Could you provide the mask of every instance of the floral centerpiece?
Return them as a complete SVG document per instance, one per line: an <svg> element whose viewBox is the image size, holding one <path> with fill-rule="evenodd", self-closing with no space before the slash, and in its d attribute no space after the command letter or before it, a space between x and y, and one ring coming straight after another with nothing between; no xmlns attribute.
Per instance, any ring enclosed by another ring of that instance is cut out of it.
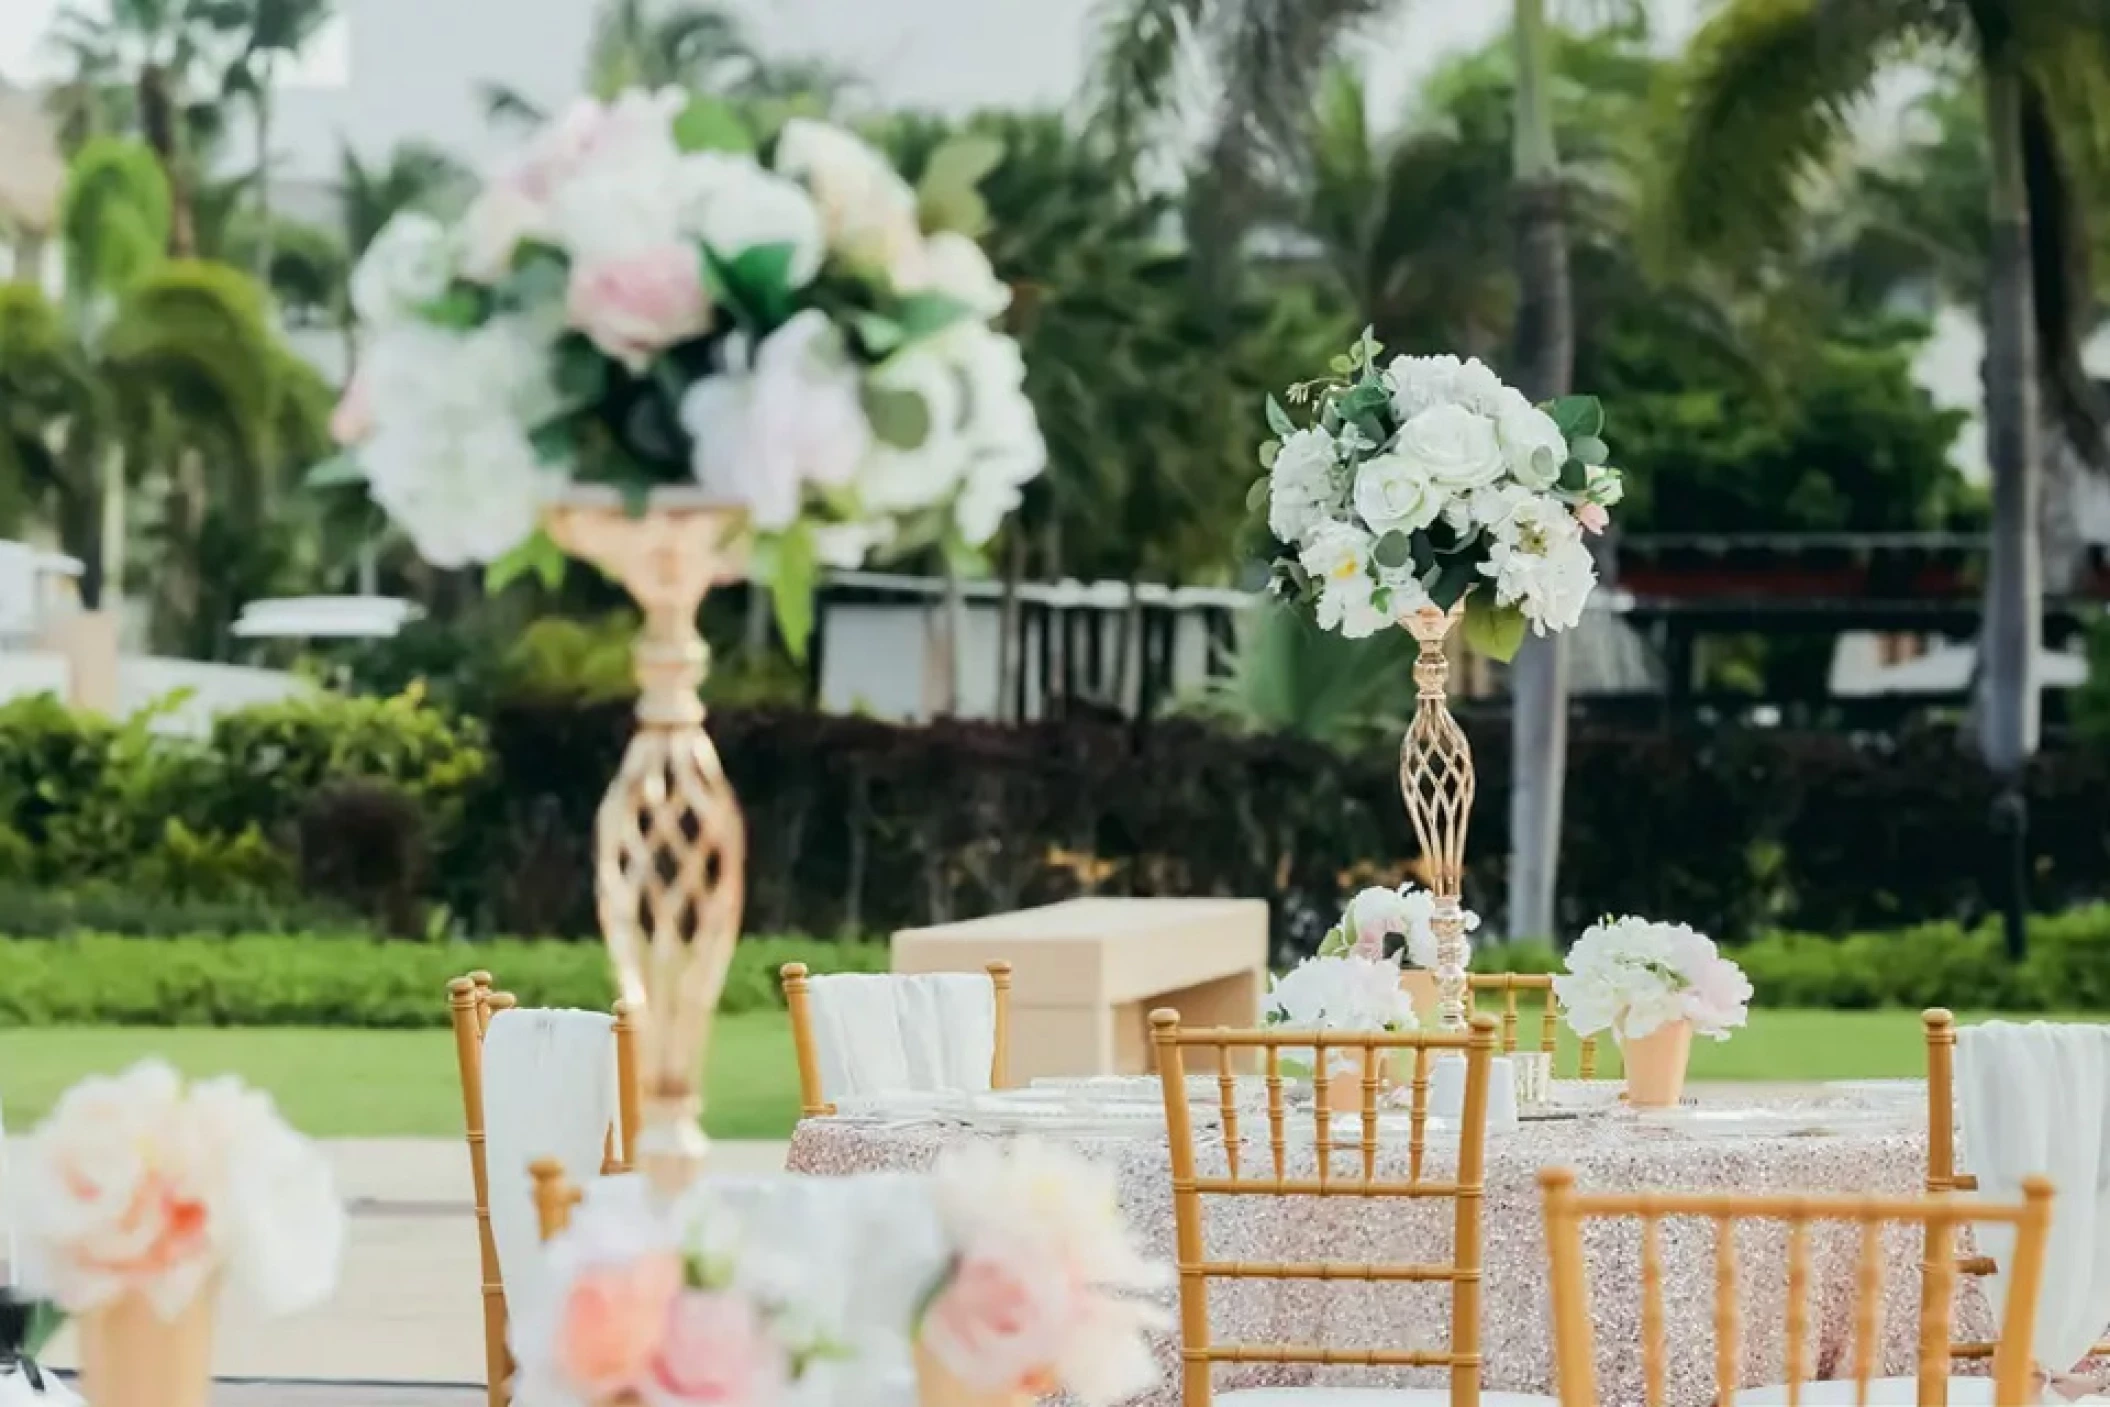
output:
<svg viewBox="0 0 2110 1407"><path fill-rule="evenodd" d="M819 566L856 566L871 550L937 546L963 557L988 541L1046 459L1016 343L990 326L1010 298L974 239L985 212L974 188L1001 153L983 139L963 139L934 153L915 189L876 151L848 130L802 117L757 134L721 101L669 89L580 102L535 133L451 227L418 212L400 215L378 235L352 276L351 298L362 329L358 368L334 426L347 450L320 479L359 480L435 566L499 563L499 574L561 567L557 546L537 532L547 506L578 485L602 485L639 504L652 489L681 485L744 513L754 535L751 574L774 589L787 637L799 647Z"/></svg>
<svg viewBox="0 0 2110 1407"><path fill-rule="evenodd" d="M1160 1374L1144 1332L1170 1323L1161 1306L1136 1297L1171 1284L1167 1267L1142 1257L1119 1209L1109 1169L1053 1145L1023 1139L1005 1146L969 1143L948 1152L935 1169L938 1209L954 1254L950 1265L923 1305L918 1336L925 1403L946 1400L1026 1401L1058 1390L1091 1407L1110 1407L1153 1386Z"/></svg>
<svg viewBox="0 0 2110 1407"><path fill-rule="evenodd" d="M71 1088L27 1141L10 1168L23 1286L79 1321L85 1395L100 1407L201 1407L209 1393L212 1309L223 1289L271 1315L297 1312L322 1300L334 1286L345 1233L345 1215L324 1154L282 1122L268 1097L229 1077L187 1084L166 1064L147 1060L118 1077L93 1077Z"/></svg>
<svg viewBox="0 0 2110 1407"><path fill-rule="evenodd" d="M1584 534L1603 531L1623 492L1621 475L1607 465L1603 410L1595 398L1576 396L1536 406L1481 363L1448 356L1398 357L1381 364L1381 347L1367 330L1327 377L1290 387L1286 399L1308 420L1303 425L1271 397L1266 410L1273 437L1259 451L1267 474L1253 489L1278 548L1272 564L1275 590L1314 611L1320 626L1352 638L1367 637L1429 608L1444 612L1465 601L1467 643L1501 659L1513 654L1527 625L1541 635L1575 626L1597 577Z"/></svg>
<svg viewBox="0 0 2110 1407"><path fill-rule="evenodd" d="M1434 924L1438 904L1435 895L1408 882L1395 889L1378 886L1367 887L1351 899L1337 924L1323 936L1317 952L1324 958L1352 954L1369 958L1392 957L1401 967L1401 986L1409 993L1416 1016L1422 1024L1434 1023L1438 996L1435 974L1438 967L1438 939ZM1460 921L1465 934L1477 930L1480 920L1474 911L1460 909ZM1459 961L1470 961L1469 944Z"/></svg>
<svg viewBox="0 0 2110 1407"><path fill-rule="evenodd" d="M1420 1025L1411 996L1403 989L1398 959L1373 957L1352 951L1342 955L1320 955L1304 960L1288 973L1272 979L1263 1010L1264 1023L1314 1031L1391 1032L1418 1030ZM1328 1051L1325 1078L1330 1085L1329 1104L1340 1109L1359 1107L1362 1066L1359 1052L1338 1047Z"/></svg>
<svg viewBox="0 0 2110 1407"><path fill-rule="evenodd" d="M1629 1100L1641 1104L1674 1104L1682 1092L1685 1062L1694 1033L1721 1040L1746 1022L1753 988L1738 964L1720 953L1712 941L1685 924L1667 924L1636 917L1607 918L1588 928L1566 954L1566 971L1554 977L1554 990L1571 1027L1582 1037L1610 1030L1621 1045L1627 1067Z"/></svg>
<svg viewBox="0 0 2110 1407"><path fill-rule="evenodd" d="M590 1201L578 1210L566 1231L549 1245L548 1291L515 1321L514 1350L522 1372L523 1400L544 1407L590 1407L622 1401L673 1407L683 1404L767 1404L780 1401L814 1362L845 1352L798 1310L797 1266L750 1252L741 1242L737 1220L706 1194L673 1213L646 1202Z"/></svg>

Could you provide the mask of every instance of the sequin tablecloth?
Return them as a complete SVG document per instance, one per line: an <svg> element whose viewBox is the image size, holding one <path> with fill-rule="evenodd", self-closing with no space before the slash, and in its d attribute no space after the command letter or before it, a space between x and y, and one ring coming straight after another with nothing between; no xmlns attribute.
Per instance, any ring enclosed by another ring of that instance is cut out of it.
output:
<svg viewBox="0 0 2110 1407"><path fill-rule="evenodd" d="M1583 1189L1912 1194L1925 1185L1924 1112L1894 1101L1885 1120L1871 1124L1870 1106L1844 1099L1743 1105L1821 1117L1829 1109L1856 1110L1833 1134L1752 1134L1645 1123L1623 1110L1525 1124L1489 1139L1484 1230L1483 1387L1551 1394L1553 1364L1538 1172L1545 1166L1573 1167ZM1203 1227L1212 1260L1439 1262L1450 1259L1453 1202L1240 1196L1206 1199ZM1210 1320L1215 1341L1442 1350L1448 1343L1448 1291L1443 1286L1211 1281ZM1668 1401L1675 1407L1705 1407L1714 1400L1715 1227L1673 1220L1661 1228L1665 1319L1671 1351ZM1012 1136L965 1120L874 1122L822 1119L800 1124L788 1158L792 1170L820 1174L921 1169L957 1140ZM1633 1224L1601 1223L1586 1228L1602 1400L1609 1407L1640 1403L1640 1235ZM1786 1246L1784 1233L1755 1223L1738 1228L1736 1250L1743 1387L1780 1382L1786 1373ZM1173 1258L1174 1228L1167 1147L1161 1125L1129 1132L1049 1134L1115 1166L1124 1211L1154 1256ZM1807 1321L1812 1376L1851 1375L1857 1233L1836 1226L1812 1230ZM1914 1362L1920 1247L1918 1234L1896 1227L1885 1234L1883 1347L1885 1373L1910 1374ZM1323 1382L1356 1385L1440 1386L1446 1377L1428 1370L1309 1369L1264 1365L1218 1370L1217 1388ZM1964 1278L1957 1336L1988 1337L1989 1319L1976 1280ZM1167 1372L1149 1407L1178 1407L1177 1343L1159 1346ZM1455 1141L1437 1138L1430 1145L1423 1175L1443 1179L1455 1168ZM1380 1176L1406 1177L1404 1136L1380 1152ZM1205 1136L1197 1151L1204 1175L1225 1170L1222 1140ZM1290 1176L1313 1176L1316 1149L1291 1147ZM1333 1154L1337 1173L1359 1170L1359 1156L1345 1148ZM1247 1140L1246 1167L1264 1166L1269 1150Z"/></svg>

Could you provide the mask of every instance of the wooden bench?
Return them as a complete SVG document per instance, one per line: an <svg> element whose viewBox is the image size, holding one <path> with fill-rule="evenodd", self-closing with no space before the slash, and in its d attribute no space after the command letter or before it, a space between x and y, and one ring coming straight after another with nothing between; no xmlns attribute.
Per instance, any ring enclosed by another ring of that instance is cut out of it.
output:
<svg viewBox="0 0 2110 1407"><path fill-rule="evenodd" d="M981 972L991 961L1009 961L1013 971L1010 1040L1011 1083L1022 1084L1038 1076L1141 1075L1155 1068L1147 1014L1156 1006L1177 1009L1187 1027L1256 1026L1266 985L1268 942L1267 907L1262 900L1086 898L963 922L901 931L892 937L891 966L896 973Z"/></svg>

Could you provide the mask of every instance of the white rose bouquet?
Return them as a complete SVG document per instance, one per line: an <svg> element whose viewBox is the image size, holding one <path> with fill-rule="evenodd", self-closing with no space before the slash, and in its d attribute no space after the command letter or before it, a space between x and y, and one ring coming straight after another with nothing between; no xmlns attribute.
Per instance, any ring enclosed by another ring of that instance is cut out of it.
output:
<svg viewBox="0 0 2110 1407"><path fill-rule="evenodd" d="M268 1097L226 1077L187 1086L167 1064L147 1060L118 1077L93 1077L70 1089L12 1162L10 1194L20 1241L22 1284L70 1315L88 1314L138 1297L162 1320L172 1320L221 1283L268 1313L291 1314L319 1302L334 1286L346 1219L325 1155L281 1120Z"/></svg>
<svg viewBox="0 0 2110 1407"><path fill-rule="evenodd" d="M800 647L820 566L857 566L869 551L934 545L966 558L990 538L1046 459L1017 344L989 326L1010 298L973 238L986 213L974 188L1001 153L984 138L962 138L936 151L917 190L850 131L800 118L760 141L724 103L671 89L581 102L536 133L451 227L418 213L400 215L375 240L351 278L363 350L332 430L345 447L312 481L361 481L435 566L495 563L494 577L561 570L561 556L537 527L543 507L574 484L612 485L634 500L658 485L688 485L749 511L753 575L774 589L787 638Z"/></svg>
<svg viewBox="0 0 2110 1407"><path fill-rule="evenodd" d="M1401 969L1396 959L1375 958L1352 952L1340 956L1322 955L1306 959L1288 973L1272 980L1263 1015L1267 1025L1284 1025L1305 1031L1414 1031L1419 1025L1410 996L1401 989ZM1358 1057L1348 1050L1329 1051L1329 1074L1354 1067Z"/></svg>
<svg viewBox="0 0 2110 1407"><path fill-rule="evenodd" d="M1583 535L1603 531L1624 490L1619 472L1607 466L1603 411L1596 399L1577 395L1536 407L1480 362L1447 356L1399 357L1380 367L1381 348L1367 330L1349 353L1335 359L1332 376L1289 388L1291 407L1309 407L1313 423L1301 426L1274 399L1267 403L1271 439L1259 451L1267 475L1255 485L1249 504L1266 507L1269 530L1278 547L1272 566L1276 591L1314 609L1320 627L1354 638L1367 637L1425 607L1467 603L1465 639L1479 651L1505 660L1513 654L1527 625L1539 635L1574 627L1597 576Z"/></svg>
<svg viewBox="0 0 2110 1407"><path fill-rule="evenodd" d="M1607 918L1587 929L1567 953L1565 972L1554 977L1554 990L1572 1028L1582 1037L1610 1029L1621 1040L1638 1040L1679 1019L1692 1021L1694 1033L1721 1040L1746 1021L1753 988L1737 963L1721 955L1711 940L1684 924L1666 924L1635 917Z"/></svg>
<svg viewBox="0 0 2110 1407"><path fill-rule="evenodd" d="M1358 955L1369 958L1385 958L1389 940L1396 937L1403 941L1391 957L1413 968L1432 971L1438 966L1433 923L1436 907L1435 895L1408 882L1395 890L1377 885L1358 892L1344 910L1340 921L1322 937L1318 950L1320 956ZM1463 931L1471 934L1481 922L1476 912L1461 908Z"/></svg>

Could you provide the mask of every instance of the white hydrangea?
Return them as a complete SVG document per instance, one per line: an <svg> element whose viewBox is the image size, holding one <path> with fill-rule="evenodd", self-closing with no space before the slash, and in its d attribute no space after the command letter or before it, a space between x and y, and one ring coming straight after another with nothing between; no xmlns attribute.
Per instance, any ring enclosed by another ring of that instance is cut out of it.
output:
<svg viewBox="0 0 2110 1407"><path fill-rule="evenodd" d="M1578 623L1598 576L1577 518L1558 501L1520 491L1506 500L1507 513L1491 522L1493 540L1481 571L1492 580L1497 606L1517 605L1539 634L1568 629Z"/></svg>
<svg viewBox="0 0 2110 1407"><path fill-rule="evenodd" d="M1320 428L1299 430L1283 438L1269 476L1269 526L1278 541L1301 546L1309 534L1338 510L1340 497L1336 479L1338 456L1334 439Z"/></svg>
<svg viewBox="0 0 2110 1407"><path fill-rule="evenodd" d="M1305 1030L1376 1032L1416 1030L1418 1024L1410 997L1401 989L1401 970L1396 962L1350 954L1308 958L1288 973L1272 980L1264 1011L1267 1023ZM1358 1057L1349 1051L1332 1051L1328 1064L1336 1069L1353 1067ZM1308 1047L1301 1054L1302 1063L1311 1063Z"/></svg>
<svg viewBox="0 0 2110 1407"><path fill-rule="evenodd" d="M371 329L386 328L410 319L418 309L444 295L455 272L456 252L446 228L429 216L413 210L398 213L374 238L349 279L350 300L359 322Z"/></svg>
<svg viewBox="0 0 2110 1407"><path fill-rule="evenodd" d="M1719 955L1712 941L1683 924L1664 924L1636 917L1621 917L1590 926L1567 953L1566 972L1554 978L1555 993L1572 1028L1583 1037L1609 1030L1622 1040L1640 1039L1676 1020L1692 1020L1698 1033L1725 1039L1730 1028L1744 1023L1752 990L1737 964Z"/></svg>

